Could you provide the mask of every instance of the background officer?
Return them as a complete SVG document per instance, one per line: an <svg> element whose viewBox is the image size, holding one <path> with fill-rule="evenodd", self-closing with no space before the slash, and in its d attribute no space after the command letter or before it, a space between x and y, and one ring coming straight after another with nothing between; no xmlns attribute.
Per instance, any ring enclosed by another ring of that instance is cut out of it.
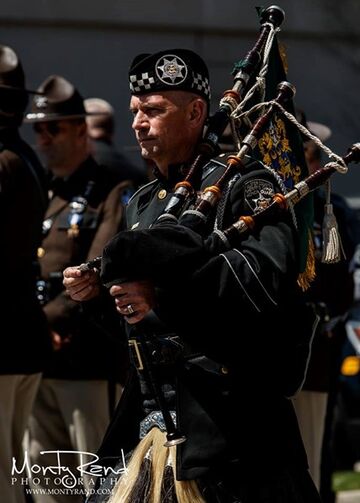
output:
<svg viewBox="0 0 360 503"><path fill-rule="evenodd" d="M84 102L85 109L88 113L86 120L90 142L90 146L91 152L97 163L115 171L124 180L131 180L135 187L146 183L147 179L145 166L141 168L131 163L129 159L122 153L117 150L114 143L115 119L113 106L105 100L100 98L86 98Z"/></svg>
<svg viewBox="0 0 360 503"><path fill-rule="evenodd" d="M41 241L41 226L47 203L47 196L44 172L34 152L20 137L18 129L22 122L30 91L25 88L25 77L21 63L16 53L8 46L0 45L0 228L1 236L0 259L2 266L0 286L1 334L0 380L0 491L2 500L11 503L20 503L24 502L23 487L19 484L11 485L11 468L12 456L16 459L17 465L22 464L22 441L28 419L44 365L51 348L46 321L35 294L35 269L36 251Z"/></svg>
<svg viewBox="0 0 360 503"><path fill-rule="evenodd" d="M80 306L66 295L62 285L62 270L68 265L93 258L99 254L105 244L119 229L123 214L123 208L132 189L128 181L119 181L120 176L96 163L89 153L85 110L82 97L76 88L62 76L51 75L38 88L43 94L33 100L31 113L27 114L27 121L33 124L37 145L51 177L50 184L51 200L44 219L42 243L38 251L40 270L38 285L38 295L42 302L51 333L54 351L47 364L36 400L30 424L30 446L32 462L42 465L54 464L55 455L40 455L41 450L69 450L95 452L110 418L109 383L121 382L124 375L121 344L121 328L117 319L115 332L107 328L106 323L96 324L89 314L84 315ZM74 474L80 459L74 455L63 455L64 466L74 467ZM36 501L53 501L51 496L34 495ZM53 496L56 501L67 501L67 496ZM72 495L72 501L82 501L81 496ZM107 316L117 316L112 307ZM97 309L95 304L90 311ZM46 484L45 489L52 486Z"/></svg>
<svg viewBox="0 0 360 503"><path fill-rule="evenodd" d="M318 488L322 487L322 497L326 503L332 501L331 490L331 464L330 443L337 378L339 371L341 347L345 336L344 323L347 313L353 302L353 280L349 265L354 254L358 232L358 225L355 213L340 195L332 192L330 200L337 223L342 248L340 261L333 263L323 262L324 246L323 230L325 214L326 194L323 186L314 191L314 209L313 240L315 252L315 264L316 276L306 293L307 298L321 319L315 335L306 379L302 390L293 400L308 457L310 472ZM305 140L304 145L305 155L310 175L322 167L322 150L311 140ZM306 121L304 111L298 111L299 120L316 136L324 143L331 137L331 130L325 125L315 122ZM323 469L321 474L321 464L323 464Z"/></svg>

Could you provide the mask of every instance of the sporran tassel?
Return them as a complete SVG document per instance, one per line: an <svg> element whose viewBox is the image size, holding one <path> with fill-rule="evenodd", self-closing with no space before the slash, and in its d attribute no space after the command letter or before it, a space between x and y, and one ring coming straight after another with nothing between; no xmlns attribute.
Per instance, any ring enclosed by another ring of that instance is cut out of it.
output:
<svg viewBox="0 0 360 503"><path fill-rule="evenodd" d="M161 490L161 503L177 503L175 488L174 472L173 471L171 454L169 451L168 459L164 471Z"/></svg>
<svg viewBox="0 0 360 503"><path fill-rule="evenodd" d="M152 479L151 475L152 467L152 456L151 454L152 448L149 449L142 461L139 471L137 479L128 498L128 503L139 503L141 502L146 503L150 503L150 498Z"/></svg>
<svg viewBox="0 0 360 503"><path fill-rule="evenodd" d="M326 184L326 203L324 209L324 216L322 228L323 238L323 244L322 263L338 263L341 259L341 254L345 256L339 232L336 218L333 212L333 206L330 201L331 189L329 180Z"/></svg>
<svg viewBox="0 0 360 503"><path fill-rule="evenodd" d="M166 434L157 428L152 428L158 431L153 440L153 453L152 474L152 478L153 482L152 487L152 494L151 503L162 503L161 496L162 483L166 465L169 453L169 448L165 447L164 444L166 441Z"/></svg>
<svg viewBox="0 0 360 503"><path fill-rule="evenodd" d="M152 485L151 477L152 471L151 467L152 463L150 458L152 457L152 446L156 428L153 428L140 442L134 451L124 473L115 485L108 503L141 503L150 501L149 496ZM147 499L141 499L135 500L136 494L142 498L145 494Z"/></svg>
<svg viewBox="0 0 360 503"><path fill-rule="evenodd" d="M165 449L164 444L166 440L166 434L157 429L158 433L153 440L153 456L152 463L153 475L152 496L151 503L205 503L198 488L196 481L192 480L188 481L176 480L176 445ZM174 499L163 500L164 485L169 484L171 488L171 479L174 486L166 497ZM171 464L169 467L169 456L171 460ZM170 471L172 469L172 475Z"/></svg>
<svg viewBox="0 0 360 503"><path fill-rule="evenodd" d="M174 462L173 467L175 486L176 495L178 503L206 503L201 494L197 484L195 480L184 480L186 481L176 479L176 462ZM170 448L172 459L176 460L176 446Z"/></svg>
<svg viewBox="0 0 360 503"><path fill-rule="evenodd" d="M176 469L172 460L176 460L176 445L169 448L164 446L166 439L166 434L158 429L157 427L153 427L137 446L132 456L125 472L114 487L113 491L108 503L206 503L202 497L195 481L180 481L176 480Z"/></svg>

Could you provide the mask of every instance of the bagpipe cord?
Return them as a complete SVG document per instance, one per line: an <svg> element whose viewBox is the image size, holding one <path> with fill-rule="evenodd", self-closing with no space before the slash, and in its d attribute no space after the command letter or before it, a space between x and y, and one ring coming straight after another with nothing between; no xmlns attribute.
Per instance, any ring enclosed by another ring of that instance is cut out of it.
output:
<svg viewBox="0 0 360 503"><path fill-rule="evenodd" d="M124 473L115 485L108 503L205 503L195 481L176 481L176 446L168 448L164 446L166 439L166 434L154 426L140 442L134 451Z"/></svg>

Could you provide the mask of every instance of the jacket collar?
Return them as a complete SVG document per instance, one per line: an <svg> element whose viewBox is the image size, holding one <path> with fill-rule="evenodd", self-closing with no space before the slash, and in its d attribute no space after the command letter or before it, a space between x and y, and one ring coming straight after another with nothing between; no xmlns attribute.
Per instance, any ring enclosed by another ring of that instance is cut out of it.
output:
<svg viewBox="0 0 360 503"><path fill-rule="evenodd" d="M75 193L79 193L83 191L86 184L90 179L94 179L96 175L97 169L97 165L93 158L90 155L78 168L72 175L66 178L53 177L50 182L50 189L53 191L54 195L58 195L64 199L68 199L72 197Z"/></svg>
<svg viewBox="0 0 360 503"><path fill-rule="evenodd" d="M153 173L156 178L159 182L161 186L169 190L173 189L176 184L181 181L185 178L189 170L189 166L184 163L180 164L175 164L169 165L168 170L168 175L167 177L162 174L157 167L154 168Z"/></svg>

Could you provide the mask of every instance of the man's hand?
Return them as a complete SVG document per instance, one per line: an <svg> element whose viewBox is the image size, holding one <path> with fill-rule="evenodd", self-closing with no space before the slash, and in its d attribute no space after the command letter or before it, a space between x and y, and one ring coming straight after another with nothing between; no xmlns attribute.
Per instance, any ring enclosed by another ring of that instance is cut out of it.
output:
<svg viewBox="0 0 360 503"><path fill-rule="evenodd" d="M117 285L113 285L110 289L110 294L114 297L117 311L124 316L126 321L130 324L134 324L142 320L150 310L154 308L156 304L155 299L155 289L151 282L147 281L140 281L136 282L128 282Z"/></svg>
<svg viewBox="0 0 360 503"><path fill-rule="evenodd" d="M57 332L53 331L51 331L51 338L52 344L54 351L58 351L70 343L70 337L68 337L62 338Z"/></svg>
<svg viewBox="0 0 360 503"><path fill-rule="evenodd" d="M78 266L75 267L68 267L63 272L63 284L66 288L66 292L74 301L86 301L94 298L100 294L100 281L98 272L94 269L84 272L80 270Z"/></svg>

